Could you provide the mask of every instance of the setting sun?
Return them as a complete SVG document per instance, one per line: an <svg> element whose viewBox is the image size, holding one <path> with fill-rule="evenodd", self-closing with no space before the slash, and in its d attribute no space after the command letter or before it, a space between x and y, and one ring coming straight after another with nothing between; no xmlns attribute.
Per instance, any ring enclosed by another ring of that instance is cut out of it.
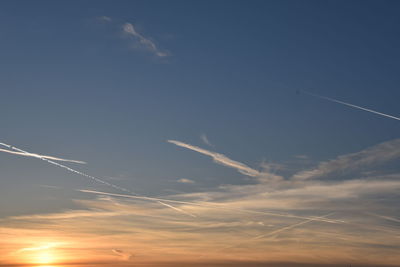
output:
<svg viewBox="0 0 400 267"><path fill-rule="evenodd" d="M55 263L53 262L57 259L51 251L39 251L35 256L33 263L44 264L46 264Z"/></svg>
<svg viewBox="0 0 400 267"><path fill-rule="evenodd" d="M53 264L59 261L59 257L56 252L54 248L57 245L54 243L49 243L42 245L33 247L29 247L20 249L19 252L23 258L26 263L40 265L43 267L49 267L48 263L49 264Z"/></svg>
<svg viewBox="0 0 400 267"><path fill-rule="evenodd" d="M400 0L301 0L120 0L58 0L0 0L0 267L377 267L400 267Z"/></svg>

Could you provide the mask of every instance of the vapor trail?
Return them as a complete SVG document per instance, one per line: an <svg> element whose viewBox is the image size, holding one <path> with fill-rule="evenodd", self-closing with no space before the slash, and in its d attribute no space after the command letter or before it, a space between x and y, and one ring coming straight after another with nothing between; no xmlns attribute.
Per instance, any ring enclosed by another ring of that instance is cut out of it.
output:
<svg viewBox="0 0 400 267"><path fill-rule="evenodd" d="M237 247L243 244L250 242L266 237L272 236L278 233L294 228L301 225L309 223L313 221L317 221L320 219L322 219L329 216L333 214L334 213L329 213L331 214L323 215L325 216L314 217L301 222L286 226L265 234L261 235L255 237L244 241L237 244L231 245L218 249L217 252L232 248ZM207 255L202 255L200 256L201 258L205 256Z"/></svg>
<svg viewBox="0 0 400 267"><path fill-rule="evenodd" d="M97 182L111 187L118 190L132 194L136 194L135 193L129 190L119 186L110 183L98 178L84 173L71 168L48 159L37 154L35 154L37 158L38 158L46 162L65 169L69 171L77 174L91 179ZM19 152L25 154L29 154L27 155L34 154L29 152L28 152L13 146L3 143L0 142L0 145ZM168 207L185 214L188 214L179 209L174 207L174 208L170 205L168 205ZM163 205L165 205L165 203L161 203L157 199L157 202Z"/></svg>
<svg viewBox="0 0 400 267"><path fill-rule="evenodd" d="M209 156L217 163L228 167L236 169L236 170L245 175L253 177L259 176L261 173L258 171L240 162L231 159L222 154L206 150L199 147L184 143L179 141L173 140L167 140L167 142L171 143L184 148L195 151L202 154Z"/></svg>
<svg viewBox="0 0 400 267"><path fill-rule="evenodd" d="M400 219L394 218L395 217L386 216L370 212L365 212L366 214L374 216L380 218L396 222L400 222Z"/></svg>
<svg viewBox="0 0 400 267"><path fill-rule="evenodd" d="M372 113L376 114L393 119L398 120L400 121L400 118L373 110L362 107L348 103L325 96L319 95L302 90L299 90L299 91L309 95L315 97L337 103L351 107L366 111Z"/></svg>
<svg viewBox="0 0 400 267"><path fill-rule="evenodd" d="M261 235L255 237L237 244L222 248L221 250L227 249L239 246L246 243L260 239L267 237L272 236L278 233L291 229L296 227L302 225L309 223L313 221L317 221L318 219L322 219L329 216L333 214L334 213L331 213L326 215L312 218L301 222L286 226L265 234Z"/></svg>
<svg viewBox="0 0 400 267"><path fill-rule="evenodd" d="M251 210L235 208L231 208L226 206L222 204L214 203L202 203L186 201L175 200L160 198L140 196L128 195L111 193L98 191L88 190L78 190L78 191L86 193L98 194L111 196L122 197L126 198L147 200L156 201L167 202L181 204L191 205L210 208L226 210L240 212L255 214L262 215L267 215L279 217L292 218L296 218L309 220L313 220L330 223L346 223L343 221L326 219L318 217L311 217L299 216L288 214L283 214L277 213Z"/></svg>
<svg viewBox="0 0 400 267"><path fill-rule="evenodd" d="M0 152L10 153L11 154L18 155L22 156L39 158L43 158L51 160L68 162L74 163L85 164L87 163L83 161L74 160L59 158L51 156L37 154L31 153L25 153L8 150L4 149L0 149Z"/></svg>
<svg viewBox="0 0 400 267"><path fill-rule="evenodd" d="M309 219L298 223L287 226L273 231L266 234L260 235L253 238L250 240L255 240L270 236L274 235L281 232L288 230L301 225L309 223L318 219L327 217L333 214L334 213L330 213L330 214Z"/></svg>
<svg viewBox="0 0 400 267"><path fill-rule="evenodd" d="M156 201L160 204L175 210L183 213L188 215L192 217L198 217L196 216L195 215L185 211L181 209L168 204L160 201Z"/></svg>

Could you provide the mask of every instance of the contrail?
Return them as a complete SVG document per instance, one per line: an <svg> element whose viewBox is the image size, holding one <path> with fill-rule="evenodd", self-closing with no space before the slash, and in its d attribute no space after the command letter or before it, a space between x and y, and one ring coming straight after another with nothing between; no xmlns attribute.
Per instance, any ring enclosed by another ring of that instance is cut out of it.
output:
<svg viewBox="0 0 400 267"><path fill-rule="evenodd" d="M302 90L298 90L298 92L302 92L311 96L337 103L344 105L362 110L379 115L400 121L400 118L373 110L355 105L338 100L328 97L320 95L319 95Z"/></svg>
<svg viewBox="0 0 400 267"><path fill-rule="evenodd" d="M0 152L3 152L18 155L22 156L39 158L43 158L51 160L68 162L74 163L85 164L87 163L83 161L74 160L59 158L51 156L37 154L31 153L25 153L8 150L4 149L0 149Z"/></svg>
<svg viewBox="0 0 400 267"><path fill-rule="evenodd" d="M291 229L296 227L302 225L309 223L313 221L317 221L320 219L322 219L331 215L335 213L330 213L324 216L314 217L301 222L286 226L265 234L261 235L255 237L244 241L237 244L231 245L219 249L216 251L221 251L232 248L240 246L243 244L257 240L263 238L275 235L275 234ZM204 255L200 256L202 257L206 256Z"/></svg>
<svg viewBox="0 0 400 267"><path fill-rule="evenodd" d="M59 167L63 168L69 171L80 175L91 179L95 181L114 188L125 192L132 193L130 190L117 186L107 182L95 177L76 170L69 167L53 161L43 157L39 156L37 158ZM4 143L0 143L0 145L4 146L10 149L26 154L33 154L13 146Z"/></svg>
<svg viewBox="0 0 400 267"><path fill-rule="evenodd" d="M184 148L192 150L197 152L211 157L216 163L229 167L236 169L236 170L245 175L255 177L260 175L261 173L258 171L240 162L235 161L229 158L222 154L206 150L199 147L184 143L179 141L173 140L167 140L167 142L171 143Z"/></svg>
<svg viewBox="0 0 400 267"><path fill-rule="evenodd" d="M322 216L312 218L301 222L284 227L273 231L266 234L260 235L255 237L248 241L251 241L274 235L281 232L291 229L295 227L315 221L319 219L327 217L335 213L329 213L329 214Z"/></svg>
<svg viewBox="0 0 400 267"><path fill-rule="evenodd" d="M37 159L38 158L46 162L51 164L62 168L74 173L91 179L97 182L108 186L113 188L131 194L129 195L115 194L89 190L80 190L78 191L89 193L99 194L129 198L146 200L150 201L154 201L158 203L185 214L187 215L187 213L180 209L165 203L159 203L162 202L168 202L173 203L194 205L213 208L220 208L226 210L268 215L281 217L294 218L309 219L315 220L322 221L330 223L344 223L343 221L320 219L316 217L307 217L285 214L257 211L248 210L231 208L227 207L222 207L215 204L201 204L193 202L181 201L165 199L143 196L138 195L135 193L127 189L110 183L98 178L76 170L69 167L53 161L42 157L38 155ZM26 151L10 145L0 142L0 145L19 152L26 154L33 154Z"/></svg>
<svg viewBox="0 0 400 267"><path fill-rule="evenodd" d="M279 217L292 218L304 219L309 220L313 220L330 223L346 223L343 221L337 220L333 220L317 217L311 217L299 216L288 214L283 214L277 213L251 210L227 207L227 206L215 203L202 203L186 201L175 200L160 198L150 197L119 194L105 192L89 190L83 190L78 190L78 191L86 193L98 194L111 196L122 197L126 198L148 200L155 201L159 201L173 203L191 205L210 208L226 210L240 212L255 214L262 215L267 215Z"/></svg>
<svg viewBox="0 0 400 267"><path fill-rule="evenodd" d="M54 165L65 169L69 171L77 174L91 179L97 182L111 187L118 190L132 194L136 194L135 193L129 190L119 186L110 183L98 178L84 173L76 170L69 167L53 161L41 156L37 154L35 154L36 156L35 157ZM24 154L28 154L29 155L34 154L23 150L13 146L3 143L0 142L0 145L19 152ZM179 211L187 215L187 213L177 208L172 208L172 206L164 203L161 203L158 199L157 202L165 206L167 206L177 211Z"/></svg>
<svg viewBox="0 0 400 267"><path fill-rule="evenodd" d="M192 217L197 217L196 215L192 214L181 209L168 204L160 201L156 201L160 204L168 207L175 210L183 213L188 215Z"/></svg>
<svg viewBox="0 0 400 267"><path fill-rule="evenodd" d="M365 212L366 214L371 215L376 217L381 218L392 221L396 222L400 222L400 219L394 218L395 217L386 216L370 212Z"/></svg>
<svg viewBox="0 0 400 267"><path fill-rule="evenodd" d="M263 238L275 235L275 234L291 229L296 227L302 225L309 223L313 221L327 217L333 214L334 213L331 213L326 215L317 217L310 219L294 224L286 226L268 233L261 235L255 237L246 241L242 242L238 244L223 248L224 249L226 249L239 246L245 243L257 240Z"/></svg>

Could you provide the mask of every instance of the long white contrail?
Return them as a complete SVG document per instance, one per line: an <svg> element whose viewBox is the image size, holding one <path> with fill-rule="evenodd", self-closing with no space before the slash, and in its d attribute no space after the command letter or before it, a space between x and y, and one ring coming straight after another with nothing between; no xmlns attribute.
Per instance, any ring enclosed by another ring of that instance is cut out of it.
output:
<svg viewBox="0 0 400 267"><path fill-rule="evenodd" d="M112 184L95 177L76 170L69 167L45 158L38 155L38 157L37 158L47 162L54 165L65 169L69 171L77 174L91 179L102 184L106 185L125 192L132 193L130 190ZM34 154L13 146L3 143L0 142L0 145L19 152L26 154Z"/></svg>
<svg viewBox="0 0 400 267"><path fill-rule="evenodd" d="M99 183L109 186L113 188L127 193L134 194L136 194L135 193L127 189L110 183L98 178L84 173L76 170L69 167L53 161L41 156L37 154L34 155L38 155L34 157L42 160L54 165L65 169L69 171L77 174L91 179ZM3 143L0 142L0 145L16 151L25 154L29 155L34 154L23 150L13 146ZM163 205L187 215L189 215L185 212L180 209L173 207L170 205L163 203L162 204L159 199L157 202ZM147 197L142 196L145 198Z"/></svg>
<svg viewBox="0 0 400 267"><path fill-rule="evenodd" d="M67 162L83 164L86 164L86 162L82 161L66 159L50 156L37 154L33 153L25 153L8 150L4 149L0 149L0 152L3 152L16 155L24 156L28 157L43 158L51 160Z"/></svg>
<svg viewBox="0 0 400 267"><path fill-rule="evenodd" d="M302 92L311 96L326 100L344 105L362 110L379 115L400 121L400 118L395 116L390 115L373 110L359 106L344 102L339 100L324 96L308 92L303 90L299 90L299 92Z"/></svg>
<svg viewBox="0 0 400 267"><path fill-rule="evenodd" d="M127 198L136 199L167 202L181 204L190 205L209 208L240 212L247 213L262 215L267 215L279 217L291 218L295 218L309 220L314 220L323 222L339 224L337 223L345 223L344 221L338 220L327 219L318 217L311 217L299 216L288 214L284 214L271 212L259 211L244 209L227 207L227 206L223 204L213 203L204 203L185 201L175 200L160 198L150 197L119 194L98 191L88 190L77 190L81 192L96 194L112 196Z"/></svg>

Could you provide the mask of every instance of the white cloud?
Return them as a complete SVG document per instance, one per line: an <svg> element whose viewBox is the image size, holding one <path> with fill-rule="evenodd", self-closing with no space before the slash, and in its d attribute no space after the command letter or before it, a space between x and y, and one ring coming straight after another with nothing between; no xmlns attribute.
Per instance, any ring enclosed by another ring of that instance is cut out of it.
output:
<svg viewBox="0 0 400 267"><path fill-rule="evenodd" d="M184 178L180 179L178 179L177 182L182 183L190 184L194 184L195 182L192 180Z"/></svg>
<svg viewBox="0 0 400 267"><path fill-rule="evenodd" d="M139 43L140 47L141 47L151 52L155 55L159 57L165 57L169 55L165 52L160 51L154 42L137 32L133 24L129 23L125 23L122 27L124 33L129 36L131 37Z"/></svg>
<svg viewBox="0 0 400 267"><path fill-rule="evenodd" d="M112 22L112 18L108 16L101 16L99 17L96 18L100 21L107 22Z"/></svg>
<svg viewBox="0 0 400 267"><path fill-rule="evenodd" d="M293 180L303 180L320 178L332 174L339 172L341 175L365 168L377 167L380 164L388 163L386 162L400 158L400 139L397 139L388 141L358 152L340 156L333 160L320 163L316 168L300 172L293 176Z"/></svg>
<svg viewBox="0 0 400 267"><path fill-rule="evenodd" d="M205 144L209 146L214 147L214 146L209 140L206 134L202 134L201 133L200 138L203 142Z"/></svg>
<svg viewBox="0 0 400 267"><path fill-rule="evenodd" d="M241 173L245 175L254 177L260 175L260 172L244 164L237 161L232 160L225 156L225 155L210 151L188 144L178 141L172 140L168 140L168 142L174 144L178 146L192 150L205 155L212 157L214 161L215 162L222 165L236 169Z"/></svg>
<svg viewBox="0 0 400 267"><path fill-rule="evenodd" d="M255 184L241 185L227 185L201 192L172 195L162 199L84 190L80 191L108 197L78 200L80 210L69 210L54 214L36 214L10 217L0 220L0 261L14 250L35 247L30 242L53 236L70 244L56 249L61 252L74 248L74 258L78 252L84 254L92 253L94 259L108 261L117 258L131 260L131 250L142 259L153 259L156 254L159 260L171 261L176 259L198 261L206 250L208 259L231 260L285 261L289 258L294 261L313 263L327 262L341 264L349 261L360 266L367 263L377 265L389 264L396 265L400 260L398 250L400 246L398 230L395 225L399 220L398 204L400 195L400 165L389 173L382 174L381 168L385 169L385 163L398 159L398 140L393 140L356 153L341 156L334 160L321 163L316 169L321 171L309 178L325 178L321 179L299 179L295 176L285 179L277 175L272 179L277 183L265 183L260 178ZM211 157L217 163L257 177L274 176L270 172L284 170L285 166L269 163L262 163L262 171L257 171L239 162L234 161L221 154L177 141L169 140L174 144ZM350 170L352 175L348 180L340 181L331 178L330 174ZM364 166L374 165L374 171L364 178ZM197 217L177 216L176 209L191 214ZM174 203L172 208L164 203ZM165 201L162 205L156 201ZM103 254L94 254L100 250Z"/></svg>
<svg viewBox="0 0 400 267"><path fill-rule="evenodd" d="M295 155L294 157L297 159L305 160L309 159L309 156L302 154L300 155Z"/></svg>

